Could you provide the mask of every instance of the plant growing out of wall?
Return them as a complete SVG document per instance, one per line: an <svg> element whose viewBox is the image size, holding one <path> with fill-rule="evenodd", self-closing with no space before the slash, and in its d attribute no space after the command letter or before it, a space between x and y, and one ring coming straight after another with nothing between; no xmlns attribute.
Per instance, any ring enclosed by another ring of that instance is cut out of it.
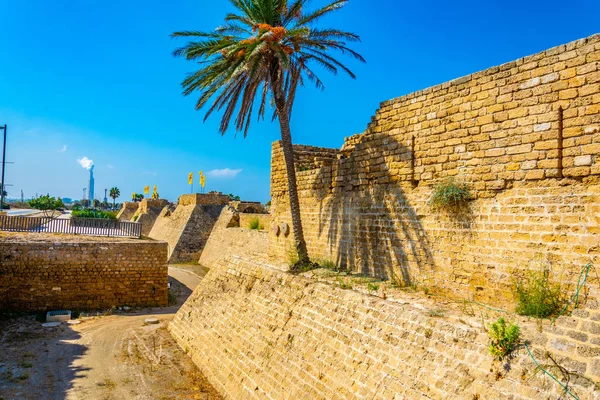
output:
<svg viewBox="0 0 600 400"><path fill-rule="evenodd" d="M520 315L529 316L540 318L547 318L558 314L566 302L562 293L562 285L559 283L552 283L550 279L550 272L547 268L542 271L535 271L527 270L524 277L516 280L514 286L517 299L516 313Z"/></svg>
<svg viewBox="0 0 600 400"><path fill-rule="evenodd" d="M458 182L455 178L451 177L443 180L434 187L432 195L429 201L430 206L435 210L445 210L449 212L458 212L467 207L468 203L472 198L470 191L466 183Z"/></svg>
<svg viewBox="0 0 600 400"><path fill-rule="evenodd" d="M260 218L254 218L250 220L248 225L251 230L263 230L264 228L259 219Z"/></svg>
<svg viewBox="0 0 600 400"><path fill-rule="evenodd" d="M520 336L520 326L511 323L507 323L504 318L500 318L499 320L493 323L488 331L490 339L489 353L495 358L501 361L511 353L519 342Z"/></svg>

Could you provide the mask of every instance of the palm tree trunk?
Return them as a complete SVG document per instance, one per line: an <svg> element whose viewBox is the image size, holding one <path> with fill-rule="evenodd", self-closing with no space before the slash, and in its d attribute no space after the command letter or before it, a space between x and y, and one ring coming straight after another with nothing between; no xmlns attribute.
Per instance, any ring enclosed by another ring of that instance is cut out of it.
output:
<svg viewBox="0 0 600 400"><path fill-rule="evenodd" d="M310 262L302 227L299 201L296 178L294 157L291 133L289 122L289 117L286 102L276 88L274 94L278 117L280 124L282 145L287 174L293 230L296 250L298 254L298 263L302 265Z"/></svg>

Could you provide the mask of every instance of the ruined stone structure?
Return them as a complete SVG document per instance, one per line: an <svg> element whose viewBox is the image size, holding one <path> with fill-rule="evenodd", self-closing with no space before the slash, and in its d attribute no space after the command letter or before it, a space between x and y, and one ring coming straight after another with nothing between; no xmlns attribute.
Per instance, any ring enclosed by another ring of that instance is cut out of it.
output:
<svg viewBox="0 0 600 400"><path fill-rule="evenodd" d="M13 234L3 235L0 241L0 310L27 311L41 311L56 309L98 309L116 306L167 306L167 244L148 240L113 239L44 234Z"/></svg>
<svg viewBox="0 0 600 400"><path fill-rule="evenodd" d="M266 256L268 252L268 234L266 230L252 230L248 229L248 224L247 217L258 217L262 218L262 223L265 228L269 227L268 215L260 214L250 214L238 213L233 206L227 206L222 210L220 215L214 226L199 260L199 264L210 268L223 260L232 254L255 260L266 260Z"/></svg>
<svg viewBox="0 0 600 400"><path fill-rule="evenodd" d="M149 235L156 221L163 210L170 203L166 200L162 199L143 199L139 204L139 206L131 220L135 221L142 224L142 235L147 236Z"/></svg>
<svg viewBox="0 0 600 400"><path fill-rule="evenodd" d="M489 338L482 328L480 315L468 315L446 305L443 318L430 313L436 306L423 299L409 298L404 294L394 298L390 292L386 300L283 272L252 260L229 256L211 264L210 271L170 324L171 333L220 393L230 399L341 399L370 398L393 399L492 399L505 398L532 399L561 398L562 388L538 370L524 347L517 350L507 372L499 362L494 362L488 352ZM600 381L600 304L590 302L587 309L579 310L571 317L560 317L556 327L545 326L541 333L533 322L518 321L533 353L540 362L551 363L544 349L550 350L554 359L570 374L570 390L581 400L597 399L600 391L593 383Z"/></svg>
<svg viewBox="0 0 600 400"><path fill-rule="evenodd" d="M136 202L123 202L122 206L117 215L117 219L121 220L122 221L131 221L131 220L137 211L140 203Z"/></svg>
<svg viewBox="0 0 600 400"><path fill-rule="evenodd" d="M331 260L350 271L384 279L379 289L344 290L342 284L319 282L314 272L297 275L286 272L286 261L293 241L284 163L279 142L273 145L271 185L272 221L268 230L267 258L248 250L252 246L265 246L264 238L251 239L231 222L232 216L224 211L200 261L211 269L170 325L170 331L221 394L230 399L302 398L319 399L376 398L436 399L565 398L563 388L537 368L532 356L558 378L577 399L600 399L600 322L599 283L593 272L582 291L580 307L555 321L536 323L513 314L513 278L527 269L549 268L566 283L576 283L582 266L590 261L600 267L600 36L595 36L383 103L364 134L347 138L341 150L295 145L303 226L312 259ZM521 326L523 343L506 366L489 356L486 328L501 315ZM429 203L434 185L449 176L468 184L474 199L458 213L433 210ZM397 287L417 285L430 296ZM456 302L451 299L468 299L480 302ZM565 289L571 296L575 289L567 284Z"/></svg>
<svg viewBox="0 0 600 400"><path fill-rule="evenodd" d="M297 177L304 232L311 258L331 260L352 271L396 281L400 284L427 286L432 292L456 298L469 298L506 305L512 304L510 279L541 260L566 282L576 283L581 267L588 262L600 263L600 34L382 103L365 133L347 138L341 150L295 146L298 168ZM474 198L468 209L459 214L433 210L429 203L434 185L448 176L467 183ZM273 143L271 188L273 225L291 227L285 169L280 143ZM271 229L269 251L272 258L285 259L292 245L293 233L283 236L280 229ZM598 296L598 283L593 283L591 295Z"/></svg>
<svg viewBox="0 0 600 400"><path fill-rule="evenodd" d="M174 211L167 207L160 214L150 232L149 237L158 240L167 241L169 248L169 262L174 263L182 262L197 261L214 225L222 210L229 202L229 197L220 193L209 193L207 194L188 194L180 196L177 206Z"/></svg>

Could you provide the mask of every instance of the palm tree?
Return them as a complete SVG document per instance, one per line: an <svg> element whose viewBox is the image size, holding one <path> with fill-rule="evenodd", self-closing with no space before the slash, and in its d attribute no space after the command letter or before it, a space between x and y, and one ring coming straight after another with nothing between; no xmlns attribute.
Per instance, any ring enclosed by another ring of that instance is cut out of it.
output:
<svg viewBox="0 0 600 400"><path fill-rule="evenodd" d="M109 192L109 196L113 199L113 210L115 207L116 198L120 197L120 190L116 187L112 187Z"/></svg>
<svg viewBox="0 0 600 400"><path fill-rule="evenodd" d="M286 166L295 244L300 264L308 263L309 259L302 228L296 181L290 122L293 103L298 85L303 86L306 79L320 89L324 89L324 85L313 69L313 65L335 74L341 69L355 79L354 73L328 53L334 50L365 62L359 54L347 47L347 42L359 42L359 37L352 33L334 29L321 29L313 26L319 19L344 6L348 0L337 0L315 11L305 12L304 6L309 0L230 0L237 12L226 14L224 25L212 32L194 31L182 31L173 33L172 37L189 37L193 40L174 51L174 55L198 62L201 67L182 81L183 94L187 96L197 91L200 95L195 107L200 110L210 99L212 104L206 114L205 120L216 110L224 110L219 131L224 135L235 113L235 128L246 136L250 126L250 121L256 101L259 105L258 118L264 118L268 101L272 101L276 107L273 117L279 119L282 147Z"/></svg>

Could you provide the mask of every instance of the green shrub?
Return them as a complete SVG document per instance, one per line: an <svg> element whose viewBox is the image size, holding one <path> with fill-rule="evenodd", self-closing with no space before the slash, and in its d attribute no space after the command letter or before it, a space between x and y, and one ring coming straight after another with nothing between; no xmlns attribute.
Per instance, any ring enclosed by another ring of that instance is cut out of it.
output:
<svg viewBox="0 0 600 400"><path fill-rule="evenodd" d="M177 294L172 291L172 289L168 289L168 304L171 305L176 305L178 301L178 297Z"/></svg>
<svg viewBox="0 0 600 400"><path fill-rule="evenodd" d="M550 271L547 269L543 271L526 271L525 277L520 279L515 282L515 289L517 300L516 312L521 315L541 318L545 318L557 315L563 307L565 302L562 292L562 286L558 283L552 283L550 280Z"/></svg>
<svg viewBox="0 0 600 400"><path fill-rule="evenodd" d="M139 217L139 215L134 215L133 220L133 222L137 222L137 221Z"/></svg>
<svg viewBox="0 0 600 400"><path fill-rule="evenodd" d="M374 283L370 282L368 283L367 284L367 289L370 291L378 291L379 289L379 284Z"/></svg>
<svg viewBox="0 0 600 400"><path fill-rule="evenodd" d="M327 259L325 260L321 260L318 262L319 266L325 269L334 270L338 270L338 268L335 262L331 260Z"/></svg>
<svg viewBox="0 0 600 400"><path fill-rule="evenodd" d="M491 325L488 334L491 339L489 349L490 354L499 360L502 360L512 352L519 341L520 335L520 327L511 323L507 325L506 321L502 318Z"/></svg>
<svg viewBox="0 0 600 400"><path fill-rule="evenodd" d="M72 212L72 217L77 218L92 218L107 219L111 219L116 220L116 213L98 210L76 210Z"/></svg>
<svg viewBox="0 0 600 400"><path fill-rule="evenodd" d="M451 211L456 211L464 207L472 198L468 186L464 183L459 183L453 178L447 178L435 186L431 197L429 203L434 209L443 209Z"/></svg>
<svg viewBox="0 0 600 400"><path fill-rule="evenodd" d="M264 228L260 221L260 219L256 217L256 218L251 219L249 222L249 228L252 230L263 230Z"/></svg>

